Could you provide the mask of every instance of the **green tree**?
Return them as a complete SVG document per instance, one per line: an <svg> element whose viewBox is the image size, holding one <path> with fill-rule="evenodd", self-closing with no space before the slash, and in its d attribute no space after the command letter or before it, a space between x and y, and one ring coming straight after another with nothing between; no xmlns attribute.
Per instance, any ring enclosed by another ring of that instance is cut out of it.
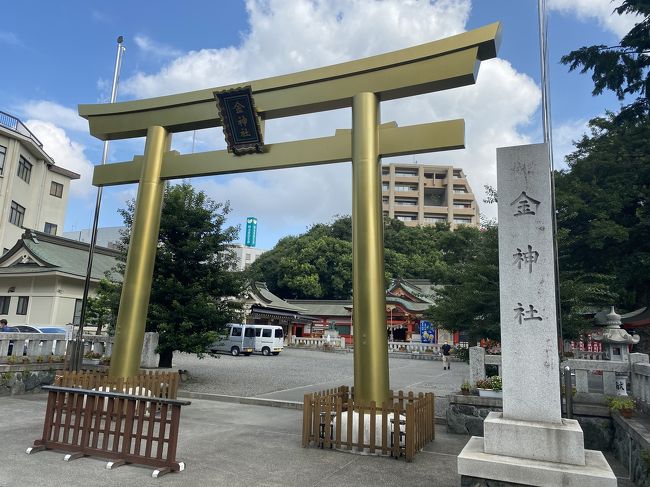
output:
<svg viewBox="0 0 650 487"><path fill-rule="evenodd" d="M166 185L147 322L147 331L159 332L160 367L171 367L174 351L194 353L201 357L208 345L214 341L227 322L237 321L241 307L230 298L241 294L243 281L240 273L230 271L236 261L231 245L238 234L238 228L226 225L226 218L230 211L229 205L214 202L202 191L196 191L188 182L177 185ZM123 249L127 249L133 218L135 201L130 201L125 209L120 210L127 228L122 243Z"/></svg>
<svg viewBox="0 0 650 487"><path fill-rule="evenodd" d="M106 326L108 333L112 335L114 331L117 317L116 312L119 306L119 302L121 285L106 277L100 280L94 297L88 297L88 302L86 316L88 323L95 325L97 334L101 333L103 327Z"/></svg>
<svg viewBox="0 0 650 487"><path fill-rule="evenodd" d="M611 276L610 280L600 282L621 298L618 304L627 307L646 306L650 297L650 208L648 204L650 189L650 153L648 149L650 126L648 119L619 121L612 113L605 118L596 118L590 122L591 134L583 137L576 145L576 151L568 156L569 170L556 174L556 202L559 233L560 269L569 272L605 276Z"/></svg>
<svg viewBox="0 0 650 487"><path fill-rule="evenodd" d="M248 274L251 279L265 281L272 291L285 298L301 299L305 298L328 299L347 299L351 296L352 286L352 264L351 260L352 252L351 242L332 237L324 226L316 226L303 236L282 238L274 249L261 255L252 265Z"/></svg>
<svg viewBox="0 0 650 487"><path fill-rule="evenodd" d="M613 10L619 14L632 14L638 16L639 22L623 37L618 45L614 46L599 45L587 46L571 52L561 58L561 63L569 65L570 71L581 67L581 74L591 70L594 84L593 95L599 95L606 89L614 92L619 100L623 101L627 97L636 95L636 99L621 110L618 119L641 118L646 117L650 110L649 96L650 90L650 2L646 0L624 0L620 6Z"/></svg>
<svg viewBox="0 0 650 487"><path fill-rule="evenodd" d="M345 215L328 224L315 224L304 235L281 238L275 248L265 253L254 262L247 272L249 279L265 281L273 292L285 298L349 299L352 292L352 241L351 218ZM476 239L480 233L476 228L462 226L452 232L448 224L437 224L433 226L410 227L398 220L385 218L384 223L385 269L386 285L393 278L425 278L437 283L447 282L450 267L465 259L470 240Z"/></svg>
<svg viewBox="0 0 650 487"><path fill-rule="evenodd" d="M437 292L435 303L425 314L436 326L450 330L459 330L467 333L473 343L482 338L499 339L500 335L498 253L498 231L496 225L489 225L477 234L477 238L467 240L463 253L465 258L457 262L451 268L447 284Z"/></svg>

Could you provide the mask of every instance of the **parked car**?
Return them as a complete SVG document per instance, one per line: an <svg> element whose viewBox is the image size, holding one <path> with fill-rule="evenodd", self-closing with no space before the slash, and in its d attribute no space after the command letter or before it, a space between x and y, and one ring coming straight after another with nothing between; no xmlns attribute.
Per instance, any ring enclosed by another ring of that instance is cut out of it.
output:
<svg viewBox="0 0 650 487"><path fill-rule="evenodd" d="M264 325L254 324L253 326L255 330L254 349L255 352L261 352L263 355L268 356L272 354L277 355L283 350L284 340L283 330L281 326L273 325Z"/></svg>
<svg viewBox="0 0 650 487"><path fill-rule="evenodd" d="M59 334L61 333L65 334L66 333L66 329L61 327L49 326L40 326L36 328L42 333L55 333Z"/></svg>
<svg viewBox="0 0 650 487"><path fill-rule="evenodd" d="M254 325L238 324L230 323L226 325L226 335L222 337L208 347L208 351L213 353L218 352L228 352L235 357L242 354L249 356L254 350L254 342L255 334Z"/></svg>
<svg viewBox="0 0 650 487"><path fill-rule="evenodd" d="M55 333L59 334L61 333L66 334L66 329L59 327L37 327L30 325L14 325L6 328L5 331L11 333ZM12 355L14 342L13 340L9 343L8 355ZM26 355L28 345L26 340L23 347L23 355ZM52 350L53 354L55 350L55 346L53 343Z"/></svg>
<svg viewBox="0 0 650 487"><path fill-rule="evenodd" d="M12 331L16 332L29 333L43 333L42 331L35 327L30 325L15 325L10 327L8 327L13 329Z"/></svg>

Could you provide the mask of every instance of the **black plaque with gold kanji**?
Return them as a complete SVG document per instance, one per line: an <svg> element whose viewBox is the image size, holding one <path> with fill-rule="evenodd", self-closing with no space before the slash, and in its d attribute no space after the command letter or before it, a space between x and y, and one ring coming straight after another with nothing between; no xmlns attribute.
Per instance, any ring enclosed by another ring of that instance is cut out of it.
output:
<svg viewBox="0 0 650 487"><path fill-rule="evenodd" d="M262 133L260 128L259 117L256 113L251 88L249 86L214 93L222 122L225 136L229 151L237 155L256 152L263 152L264 146Z"/></svg>

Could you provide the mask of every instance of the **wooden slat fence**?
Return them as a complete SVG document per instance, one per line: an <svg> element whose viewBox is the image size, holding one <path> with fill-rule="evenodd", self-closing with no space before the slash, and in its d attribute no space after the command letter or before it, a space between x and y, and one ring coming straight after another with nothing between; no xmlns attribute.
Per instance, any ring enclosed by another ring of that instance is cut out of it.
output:
<svg viewBox="0 0 650 487"><path fill-rule="evenodd" d="M100 389L123 393L141 395L149 395L149 390L152 397L171 399L176 399L179 382L179 374L175 372L163 372L155 371L141 372L136 376L125 378L120 377L116 378L110 377L104 373L96 371L66 371L56 377L54 385L64 387L76 387L86 389Z"/></svg>
<svg viewBox="0 0 650 487"><path fill-rule="evenodd" d="M70 452L77 457L89 455L115 460L111 466L129 463L151 466L157 469L154 473L156 477L170 471L183 470L185 464L176 461L176 456L181 406L191 404L190 402L84 389L52 386L44 386L43 389L49 391L42 437L34 442L34 448L28 449L28 454L48 448ZM155 404L157 412L150 414L147 404Z"/></svg>
<svg viewBox="0 0 650 487"><path fill-rule="evenodd" d="M429 442L435 438L435 424L434 397L433 393L405 394L401 391L396 394L390 393L390 400L379 405L373 401L368 404L356 403L350 388L342 387L311 394L304 395L302 446L306 447L312 444L318 447L361 451L366 451L372 454L388 455L397 458L403 455L408 463ZM366 417L368 421L368 429L364 428Z"/></svg>

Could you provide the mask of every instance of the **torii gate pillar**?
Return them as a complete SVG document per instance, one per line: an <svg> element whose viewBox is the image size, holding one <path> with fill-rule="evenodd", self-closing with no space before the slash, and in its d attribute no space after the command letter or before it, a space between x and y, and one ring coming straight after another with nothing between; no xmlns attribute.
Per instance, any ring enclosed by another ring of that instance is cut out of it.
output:
<svg viewBox="0 0 650 487"><path fill-rule="evenodd" d="M378 149L379 104L376 94L367 92L354 95L352 107L352 177L353 189L352 222L353 266L353 322L355 327L354 336L354 377L355 395L368 402L375 401L377 405L389 399L388 349L385 322L385 292L381 173Z"/></svg>

